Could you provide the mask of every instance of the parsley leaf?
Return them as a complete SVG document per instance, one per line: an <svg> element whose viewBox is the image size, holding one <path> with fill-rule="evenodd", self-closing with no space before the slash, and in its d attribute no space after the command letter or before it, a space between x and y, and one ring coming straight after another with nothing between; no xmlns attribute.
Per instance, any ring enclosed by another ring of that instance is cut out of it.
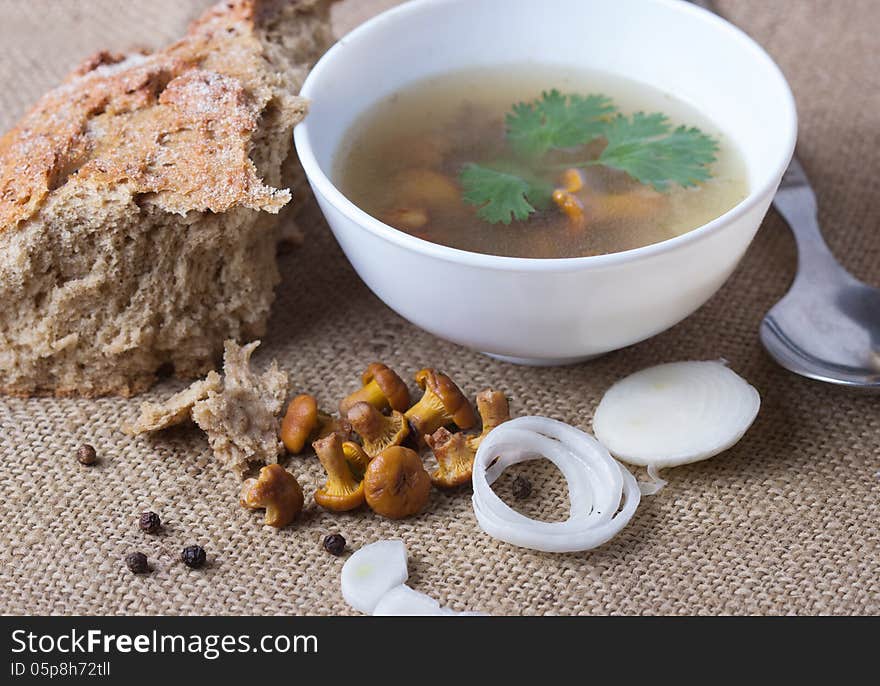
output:
<svg viewBox="0 0 880 686"><path fill-rule="evenodd" d="M616 110L609 98L601 95L563 95L556 89L543 93L541 98L529 103L517 103L506 117L507 138L518 153L530 156L538 156L553 148L566 148L584 144L602 134L606 118Z"/></svg>
<svg viewBox="0 0 880 686"><path fill-rule="evenodd" d="M546 154L553 150L574 148L604 137L607 144L598 158L566 162L565 167L603 166L623 171L640 183L653 186L658 191L667 190L670 185L693 186L712 177L709 166L716 158L718 142L696 128L683 126L673 129L666 116L660 113L647 114L640 112L629 117L623 116L609 98L601 95L565 95L556 90L551 90L532 102L515 104L506 118L506 136L514 157L493 161L490 165L466 164L459 175L464 201L478 208L477 215L487 222L509 224L515 220L525 220L537 210L552 206L553 185L549 175L560 168Z"/></svg>
<svg viewBox="0 0 880 686"><path fill-rule="evenodd" d="M490 167L469 163L463 167L459 177L463 190L463 201L478 207L477 215L488 222L510 224L512 220L525 220L538 209L549 205L553 188L551 184L543 181L526 172L502 163Z"/></svg>
<svg viewBox="0 0 880 686"><path fill-rule="evenodd" d="M658 113L651 114L635 113L631 119L618 114L603 130L608 144L598 159L592 163L614 168L626 172L642 184L651 185L658 191L664 191L672 182L688 188L711 177L708 165L715 161L718 145L716 141L696 128L680 126L670 133L671 127L665 115Z"/></svg>

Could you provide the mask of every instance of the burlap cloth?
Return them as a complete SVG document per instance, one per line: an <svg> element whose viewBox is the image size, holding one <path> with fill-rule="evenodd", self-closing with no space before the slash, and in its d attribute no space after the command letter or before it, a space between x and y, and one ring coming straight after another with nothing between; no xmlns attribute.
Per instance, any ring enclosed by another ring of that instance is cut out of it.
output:
<svg viewBox="0 0 880 686"><path fill-rule="evenodd" d="M261 527L261 517L237 506L237 481L215 464L200 432L181 428L153 440L127 438L117 426L136 413L138 400L0 400L0 611L17 614L317 614L350 612L338 592L342 560L324 552L319 541L328 532L341 531L354 549L378 538L401 537L411 551L411 584L454 608L513 614L798 613L877 613L880 609L880 559L877 527L880 484L880 413L877 399L841 391L783 372L764 354L756 335L761 316L787 289L796 263L791 235L772 211L738 271L712 300L688 320L654 339L583 365L558 370L512 367L431 337L394 315L359 283L316 211L303 224L309 237L306 246L283 259L284 280L258 365L276 356L293 380L294 389L315 392L326 408L351 389L366 363L377 358L409 374L425 364L445 369L471 393L489 385L508 391L515 412L545 414L589 429L598 398L613 381L637 369L665 361L724 357L761 391L764 403L756 424L739 445L713 460L668 471L669 487L644 501L629 526L608 545L584 554L548 555L517 549L492 539L477 529L468 494L435 494L424 516L394 523L366 513L331 516L310 504L299 524L281 531ZM880 54L877 47L880 1L728 0L721 8L776 57L795 89L801 117L800 153L818 192L822 225L832 249L857 276L880 286L880 185ZM0 123L5 129L76 61L97 48L161 44L178 36L205 1L0 0ZM531 469L537 487L526 512L556 518L565 512L564 484L551 468ZM338 11L339 26L350 27L390 1L349 0ZM196 572L177 562L180 548L194 541L207 548L210 567ZM313 458L292 458L289 464L310 496L321 474ZM122 557L135 549L147 552L156 570L138 578L124 568ZM155 509L165 521L165 534L153 538L138 532L138 512ZM74 452L83 441L96 445L102 462L91 469L78 465ZM168 381L148 395L162 398L182 385Z"/></svg>

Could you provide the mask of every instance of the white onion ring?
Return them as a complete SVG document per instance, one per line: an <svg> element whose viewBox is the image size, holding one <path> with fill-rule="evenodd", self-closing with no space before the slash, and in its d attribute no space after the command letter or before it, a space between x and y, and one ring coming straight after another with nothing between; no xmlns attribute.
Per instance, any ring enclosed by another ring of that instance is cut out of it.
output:
<svg viewBox="0 0 880 686"><path fill-rule="evenodd" d="M550 418L531 416L517 418L502 424L490 432L482 441L476 455L473 471L473 508L480 527L489 535L511 544L546 552L572 552L592 549L608 541L628 523L640 502L639 487L633 475L615 460L605 448L589 434ZM509 507L492 489L491 485L505 469L517 463L540 458L550 459L560 470L567 480L570 503L570 516L565 522L542 522L527 517Z"/></svg>

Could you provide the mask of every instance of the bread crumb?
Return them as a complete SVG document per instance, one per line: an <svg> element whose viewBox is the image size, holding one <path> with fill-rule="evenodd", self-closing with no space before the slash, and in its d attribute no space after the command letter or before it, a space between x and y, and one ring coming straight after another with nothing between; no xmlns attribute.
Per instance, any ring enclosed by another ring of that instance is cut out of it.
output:
<svg viewBox="0 0 880 686"><path fill-rule="evenodd" d="M243 480L250 466L276 463L284 449L279 437L280 417L288 389L288 375L278 368L277 362L273 361L268 370L259 376L250 368L250 359L260 340L241 347L233 341L225 341L223 389L209 390L206 398L196 402L192 409L193 420L205 431L216 458Z"/></svg>
<svg viewBox="0 0 880 686"><path fill-rule="evenodd" d="M140 417L132 424L123 426L124 433L134 436L144 433L159 431L185 422L191 419L191 410L198 401L206 399L211 391L217 392L221 390L223 386L220 375L212 370L206 378L195 382L187 388L175 394L163 403L143 402L140 407Z"/></svg>

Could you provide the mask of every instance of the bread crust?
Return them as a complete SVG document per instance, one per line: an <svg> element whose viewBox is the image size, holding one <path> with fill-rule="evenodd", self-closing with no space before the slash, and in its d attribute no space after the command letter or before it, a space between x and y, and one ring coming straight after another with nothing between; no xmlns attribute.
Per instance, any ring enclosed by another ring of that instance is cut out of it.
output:
<svg viewBox="0 0 880 686"><path fill-rule="evenodd" d="M187 37L166 49L151 55L137 53L127 56L100 51L76 68L60 87L45 95L20 123L0 139L0 232L12 230L37 214L50 192L71 181L108 186L127 184L133 194L156 194L157 203L169 212L206 211L223 212L236 205L277 213L290 199L290 192L263 185L249 156L249 146L267 104L276 97L283 121L291 126L305 116L308 103L300 97L275 93L272 75L262 60L263 50L257 31L260 19L267 22L280 3L240 0L215 6L193 24ZM296 3L304 8L314 3Z"/></svg>
<svg viewBox="0 0 880 686"><path fill-rule="evenodd" d="M264 334L278 274L275 256L277 213L292 200L285 173L291 167L292 127L306 115L307 102L296 94L310 66L330 43L329 0L236 0L217 4L194 22L185 38L155 54L99 52L86 60L0 139L0 300L8 305L0 315L0 393L19 396L133 396L151 387L161 366L171 364L177 377L194 378L214 368L225 339L251 340Z"/></svg>

